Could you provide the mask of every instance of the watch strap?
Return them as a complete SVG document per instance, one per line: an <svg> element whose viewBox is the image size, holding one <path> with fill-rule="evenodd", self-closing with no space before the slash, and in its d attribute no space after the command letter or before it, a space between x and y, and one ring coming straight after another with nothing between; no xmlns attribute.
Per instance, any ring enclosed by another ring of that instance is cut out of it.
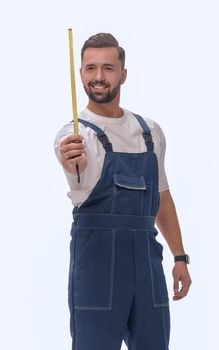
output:
<svg viewBox="0 0 219 350"><path fill-rule="evenodd" d="M184 254L186 255L182 255L174 256L174 262L180 261L184 261L187 265L188 264L190 263L190 259L188 254Z"/></svg>

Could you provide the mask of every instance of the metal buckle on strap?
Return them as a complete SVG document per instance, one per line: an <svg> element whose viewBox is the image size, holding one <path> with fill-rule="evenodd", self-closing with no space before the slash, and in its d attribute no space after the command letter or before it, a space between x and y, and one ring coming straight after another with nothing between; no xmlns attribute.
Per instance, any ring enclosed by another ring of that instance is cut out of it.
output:
<svg viewBox="0 0 219 350"><path fill-rule="evenodd" d="M142 135L143 135L145 142L145 143L147 147L148 152L153 152L154 148L154 145L153 140L151 134L147 133L143 131Z"/></svg>
<svg viewBox="0 0 219 350"><path fill-rule="evenodd" d="M106 150L111 151L112 149L112 145L109 141L108 137L105 135L97 134L97 137L98 139Z"/></svg>
<svg viewBox="0 0 219 350"><path fill-rule="evenodd" d="M152 138L151 134L150 134L143 132L142 133L142 134L144 138L146 143L150 143L153 144Z"/></svg>
<svg viewBox="0 0 219 350"><path fill-rule="evenodd" d="M107 136L105 135L103 135L97 134L97 137L99 140L103 145L104 146L111 144L110 143Z"/></svg>

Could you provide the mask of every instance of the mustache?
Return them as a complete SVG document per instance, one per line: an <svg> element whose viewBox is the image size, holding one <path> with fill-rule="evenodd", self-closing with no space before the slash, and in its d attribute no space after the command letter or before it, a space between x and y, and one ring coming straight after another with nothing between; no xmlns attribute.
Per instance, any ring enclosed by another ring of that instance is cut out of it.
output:
<svg viewBox="0 0 219 350"><path fill-rule="evenodd" d="M110 84L104 80L93 80L89 82L88 85L89 86L99 85L101 86L110 87Z"/></svg>

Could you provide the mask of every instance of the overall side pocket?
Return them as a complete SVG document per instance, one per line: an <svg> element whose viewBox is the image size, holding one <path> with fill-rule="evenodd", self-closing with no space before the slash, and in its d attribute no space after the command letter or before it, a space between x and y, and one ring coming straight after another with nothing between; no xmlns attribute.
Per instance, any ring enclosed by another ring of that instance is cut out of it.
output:
<svg viewBox="0 0 219 350"><path fill-rule="evenodd" d="M148 254L149 264L151 276L151 282L153 302L153 306L156 307L168 306L169 304L168 290L167 289L166 280L164 272L162 263L163 257L163 246L156 240L155 235L153 232L148 232Z"/></svg>
<svg viewBox="0 0 219 350"><path fill-rule="evenodd" d="M106 310L111 309L112 305L113 282L114 272L115 237L115 232L111 229L97 229L81 228L77 230L75 237L75 250L73 276L73 308L77 309Z"/></svg>

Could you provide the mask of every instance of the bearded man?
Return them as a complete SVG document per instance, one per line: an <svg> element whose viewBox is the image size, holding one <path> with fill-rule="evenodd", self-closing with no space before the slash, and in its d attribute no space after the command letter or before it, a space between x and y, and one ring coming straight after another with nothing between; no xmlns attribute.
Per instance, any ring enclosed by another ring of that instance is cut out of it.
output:
<svg viewBox="0 0 219 350"><path fill-rule="evenodd" d="M125 66L125 51L110 33L98 33L85 41L81 53L81 79L88 98L87 107L80 113L79 136L73 135L73 126L71 121L58 132L55 142L55 152L64 170L70 189L68 194L73 204L73 222L71 231L68 297L70 312L70 327L72 338L72 350L120 350L123 339L129 350L168 350L170 327L169 298L162 263L163 246L158 242L156 224L167 242L174 257L173 276L174 300L179 300L187 295L191 282L187 266L190 258L185 253L175 206L169 188L164 166L165 150L165 137L161 128L156 122L120 107L120 94L121 86L126 81L127 73ZM80 183L77 176L76 163L80 170Z"/></svg>

